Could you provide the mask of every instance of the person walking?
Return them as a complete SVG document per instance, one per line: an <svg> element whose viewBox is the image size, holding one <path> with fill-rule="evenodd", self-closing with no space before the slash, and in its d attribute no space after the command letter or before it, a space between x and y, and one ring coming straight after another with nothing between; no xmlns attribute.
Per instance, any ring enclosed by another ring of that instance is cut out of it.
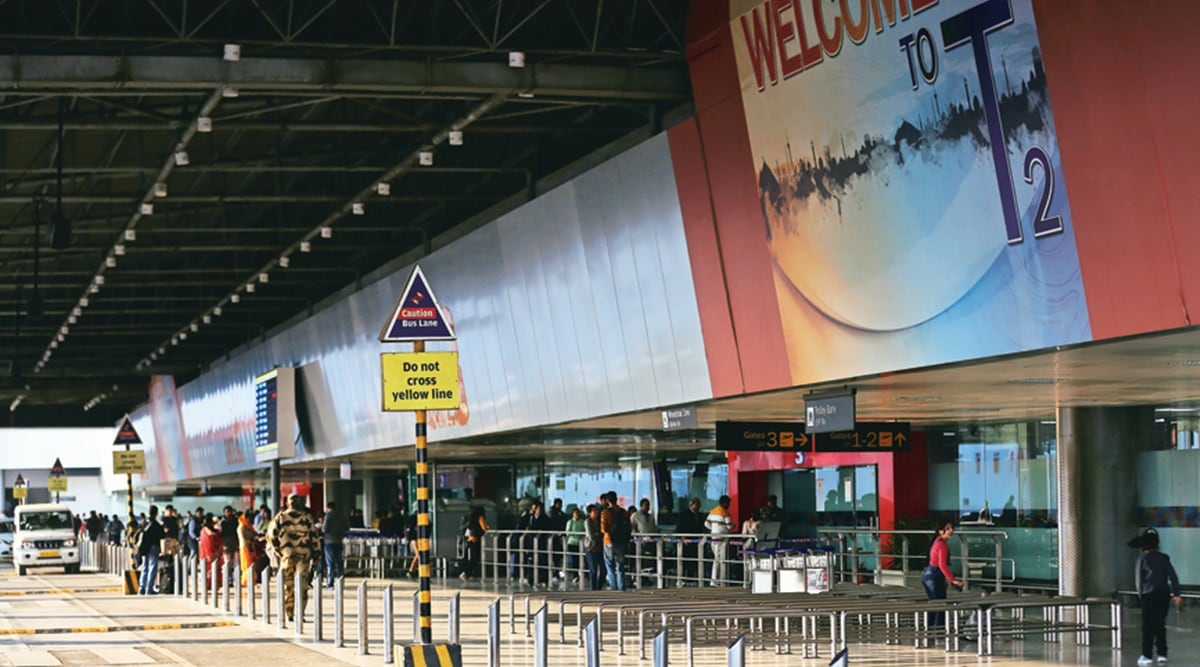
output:
<svg viewBox="0 0 1200 667"><path fill-rule="evenodd" d="M283 510L272 520L267 537L268 543L279 558L281 575L283 579L285 598L284 612L289 620L294 620L295 596L299 593L301 597L301 612L305 608L307 601L306 590L295 591L295 580L298 573L306 587L312 558L317 544L317 533L311 514L306 510L304 497L298 494L290 494L287 498L287 508Z"/></svg>
<svg viewBox="0 0 1200 667"><path fill-rule="evenodd" d="M699 498L694 497L689 500L687 509L681 512L676 523L675 533L683 535L679 540L679 547L682 552L682 577L685 583L698 577L699 549L699 540L696 536L704 531L704 516L700 512L701 503Z"/></svg>
<svg viewBox="0 0 1200 667"><path fill-rule="evenodd" d="M1153 649L1157 649L1157 664L1168 663L1168 647L1166 639L1166 618L1172 601L1178 609L1182 603L1179 579L1168 555L1159 550L1159 534L1151 527L1127 544L1142 550L1135 567L1136 590L1139 596L1142 615L1141 654L1136 663L1141 667L1155 662Z"/></svg>
<svg viewBox="0 0 1200 667"><path fill-rule="evenodd" d="M949 548L948 541L954 534L955 530L952 523L946 522L937 532L930 549L928 565L924 569L921 576L922 585L929 600L941 600L947 597L947 583L960 589L964 587L964 582L956 578L949 567ZM944 626L944 612L935 612L930 614L930 627Z"/></svg>
<svg viewBox="0 0 1200 667"><path fill-rule="evenodd" d="M237 567L239 557L238 514L232 507L227 505L223 509L223 515L219 522L219 528L222 536L224 560L223 567L231 569Z"/></svg>
<svg viewBox="0 0 1200 667"><path fill-rule="evenodd" d="M348 519L336 507L335 502L331 501L327 503L326 511L322 524L326 581L325 588L333 589L335 579L344 577L344 539L349 529Z"/></svg>
<svg viewBox="0 0 1200 667"><path fill-rule="evenodd" d="M162 526L157 520L158 510L157 505L150 505L149 510L149 515L146 522L138 533L137 551L142 567L139 584L139 595L157 594L157 577L158 563L162 541L165 536Z"/></svg>

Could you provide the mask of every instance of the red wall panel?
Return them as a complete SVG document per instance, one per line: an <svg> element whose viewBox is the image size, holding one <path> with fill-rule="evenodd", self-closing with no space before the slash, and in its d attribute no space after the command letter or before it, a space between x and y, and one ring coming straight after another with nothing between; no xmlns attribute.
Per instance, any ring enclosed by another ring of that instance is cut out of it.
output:
<svg viewBox="0 0 1200 667"><path fill-rule="evenodd" d="M1093 336L1098 339L1189 325L1187 306L1200 300L1200 266L1187 260L1187 250L1200 241L1200 196L1194 182L1200 166L1200 147L1195 130L1200 119L1200 104L1195 92L1200 84L1200 61L1193 42L1165 32L1168 27L1200 23L1200 2L1129 3L1125 2L1066 3L1055 0L1035 0L1034 4L1085 287Z"/></svg>

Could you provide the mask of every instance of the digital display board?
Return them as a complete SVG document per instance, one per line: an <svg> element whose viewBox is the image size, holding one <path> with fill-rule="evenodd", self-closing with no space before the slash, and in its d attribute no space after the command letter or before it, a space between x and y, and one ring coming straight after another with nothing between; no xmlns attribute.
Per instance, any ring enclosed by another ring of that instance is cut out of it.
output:
<svg viewBox="0 0 1200 667"><path fill-rule="evenodd" d="M255 430L254 437L256 461L263 462L294 457L296 440L295 371L292 367L279 367L255 377Z"/></svg>

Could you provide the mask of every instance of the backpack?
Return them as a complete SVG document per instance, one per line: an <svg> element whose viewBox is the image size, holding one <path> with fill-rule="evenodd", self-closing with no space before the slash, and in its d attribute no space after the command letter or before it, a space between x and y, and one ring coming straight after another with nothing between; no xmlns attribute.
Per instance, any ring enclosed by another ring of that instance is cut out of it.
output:
<svg viewBox="0 0 1200 667"><path fill-rule="evenodd" d="M610 515L610 537L613 544L619 546L625 545L630 541L632 532L631 524L627 513L619 508L609 509Z"/></svg>

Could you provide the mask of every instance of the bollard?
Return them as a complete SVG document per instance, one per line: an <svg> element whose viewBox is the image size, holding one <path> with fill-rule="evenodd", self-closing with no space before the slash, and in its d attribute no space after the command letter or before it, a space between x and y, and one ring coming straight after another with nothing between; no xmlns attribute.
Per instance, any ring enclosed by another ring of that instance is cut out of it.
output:
<svg viewBox="0 0 1200 667"><path fill-rule="evenodd" d="M488 608L488 667L500 667L500 609L501 603L499 597Z"/></svg>
<svg viewBox="0 0 1200 667"><path fill-rule="evenodd" d="M368 655L367 600L367 582L364 580L358 587L357 592L358 614L358 631L359 655Z"/></svg>
<svg viewBox="0 0 1200 667"><path fill-rule="evenodd" d="M270 590L271 574L271 567L263 569L261 576L261 592L263 612L263 622L268 626L271 622Z"/></svg>
<svg viewBox="0 0 1200 667"><path fill-rule="evenodd" d="M448 623L448 643L453 644L459 644L460 632L460 603L461 593L456 592L449 602Z"/></svg>
<svg viewBox="0 0 1200 667"><path fill-rule="evenodd" d="M418 645L422 643L420 623L420 590L414 592L412 602L413 643Z"/></svg>
<svg viewBox="0 0 1200 667"><path fill-rule="evenodd" d="M393 602L393 584L389 583L385 588L383 594L383 604L384 664L394 664L394 625Z"/></svg>
<svg viewBox="0 0 1200 667"><path fill-rule="evenodd" d="M744 635L739 635L728 648L728 667L745 667L745 640Z"/></svg>
<svg viewBox="0 0 1200 667"><path fill-rule="evenodd" d="M315 585L313 591L314 614L313 621L313 636L312 641L317 644L323 640L323 586ZM322 579L318 577L317 582L319 585Z"/></svg>
<svg viewBox="0 0 1200 667"><path fill-rule="evenodd" d="M535 642L534 653L534 667L548 667L548 650L547 633L548 629L547 624L548 620L547 605L544 603L536 614L534 620L534 638Z"/></svg>
<svg viewBox="0 0 1200 667"><path fill-rule="evenodd" d="M585 639L585 647L586 663L587 667L600 667L599 639L597 630L598 622L594 617L585 627L584 633Z"/></svg>
<svg viewBox="0 0 1200 667"><path fill-rule="evenodd" d="M239 565L234 571L234 598L235 596L234 611L235 615L239 617L243 616L243 587L242 585L243 573Z"/></svg>
<svg viewBox="0 0 1200 667"><path fill-rule="evenodd" d="M221 560L214 560L210 568L211 574L212 604L214 609L219 609L220 605L220 589L223 582L221 580Z"/></svg>
<svg viewBox="0 0 1200 667"><path fill-rule="evenodd" d="M247 589L247 595L248 617L252 620L257 620L256 605L256 591L254 579L253 566L249 573L249 583Z"/></svg>
<svg viewBox="0 0 1200 667"><path fill-rule="evenodd" d="M231 582L232 574L235 570L234 564L230 562L224 562L222 569L222 574L223 578L221 584L221 589L224 613L228 614L231 610Z"/></svg>
<svg viewBox="0 0 1200 667"><path fill-rule="evenodd" d="M198 568L200 571L200 594L197 600L206 606L209 601L209 591L212 582L211 577L211 569L201 564Z"/></svg>
<svg viewBox="0 0 1200 667"><path fill-rule="evenodd" d="M286 629L286 619L287 611L285 603L285 597L284 582L286 576L282 567L282 561L281 566L275 578L275 602L278 609L276 623L276 627L281 630Z"/></svg>
<svg viewBox="0 0 1200 667"><path fill-rule="evenodd" d="M304 572L298 567L293 580L293 608L294 632L297 637L302 636L303 632L303 612L307 595Z"/></svg>
<svg viewBox="0 0 1200 667"><path fill-rule="evenodd" d="M334 611L335 617L334 621L335 625L334 630L334 647L339 648L344 648L344 582L342 578L335 581L334 598Z"/></svg>
<svg viewBox="0 0 1200 667"><path fill-rule="evenodd" d="M667 667L669 651L668 648L668 630L665 626L654 638L653 643L653 659L654 667Z"/></svg>

